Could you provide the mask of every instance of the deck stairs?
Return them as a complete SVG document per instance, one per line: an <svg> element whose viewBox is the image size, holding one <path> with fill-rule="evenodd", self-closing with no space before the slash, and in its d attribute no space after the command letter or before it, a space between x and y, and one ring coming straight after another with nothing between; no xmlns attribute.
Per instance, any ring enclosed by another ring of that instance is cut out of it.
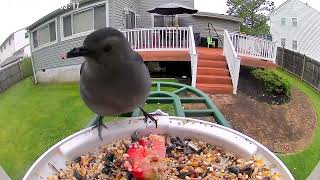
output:
<svg viewBox="0 0 320 180"><path fill-rule="evenodd" d="M222 49L216 49L214 50L206 48L197 48L198 56L198 65L197 76L196 87L204 92L216 94L216 93L223 94L231 94L233 91L232 83L229 72L225 56L222 55Z"/></svg>

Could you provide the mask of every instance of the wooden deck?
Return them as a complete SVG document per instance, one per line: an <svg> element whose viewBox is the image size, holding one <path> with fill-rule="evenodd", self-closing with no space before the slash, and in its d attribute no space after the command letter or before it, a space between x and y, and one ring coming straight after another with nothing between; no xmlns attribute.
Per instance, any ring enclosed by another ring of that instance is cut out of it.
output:
<svg viewBox="0 0 320 180"><path fill-rule="evenodd" d="M190 56L188 51L140 51L139 54L143 57L144 61L190 61ZM247 57L241 56L241 65L253 67L270 68L277 68L276 64L273 63L269 61L266 61L254 58ZM200 56L207 56L211 58L220 58L220 60L222 55L223 57L223 49L221 48L211 48L197 47L197 53L202 55Z"/></svg>
<svg viewBox="0 0 320 180"><path fill-rule="evenodd" d="M254 67L269 68L275 68L277 67L276 64L269 61L267 61L255 58L240 56L241 61L241 65L246 66ZM208 48L198 47L197 50L198 53L201 54L215 55L217 57L223 56L223 49L221 48Z"/></svg>
<svg viewBox="0 0 320 180"><path fill-rule="evenodd" d="M144 61L190 61L190 56L188 51L140 51L139 54L143 57Z"/></svg>

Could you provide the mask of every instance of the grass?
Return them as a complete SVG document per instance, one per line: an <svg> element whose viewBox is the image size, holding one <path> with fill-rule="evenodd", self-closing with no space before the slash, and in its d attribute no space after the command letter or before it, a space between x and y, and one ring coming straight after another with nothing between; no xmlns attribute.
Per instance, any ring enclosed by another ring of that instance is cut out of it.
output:
<svg viewBox="0 0 320 180"><path fill-rule="evenodd" d="M33 86L31 78L27 78L9 89L0 95L0 127L2 128L0 132L0 164L13 180L21 179L33 162L44 152L54 144L66 137L84 128L93 114L84 104L81 99L79 93L79 86L77 83L69 84L41 84ZM148 104L143 107L149 112L159 109L163 110L171 115L175 115L172 105L164 104ZM111 121L119 118L108 117L105 121ZM175 80L169 79L161 79L161 81L166 81L175 82ZM161 90L171 91L174 89L165 88Z"/></svg>
<svg viewBox="0 0 320 180"><path fill-rule="evenodd" d="M296 153L291 155L279 155L280 159L284 162L293 174L297 180L303 180L307 178L316 166L320 160L320 129L319 118L318 121L315 135L312 142L308 147L308 148L301 152ZM303 93L307 95L314 106L318 119L320 116L320 95L309 85L305 83L302 83L299 79L292 75L284 71L276 70L276 73L282 77L288 80L290 84L294 87L298 87Z"/></svg>
<svg viewBox="0 0 320 180"><path fill-rule="evenodd" d="M83 128L86 124L89 118L93 116L81 100L78 91L79 88L77 84L41 85L34 86L30 77L14 86L0 95L0 127L2 128L0 132L0 164L7 172L12 179L21 179L27 170L36 159L45 151L54 144L65 137Z"/></svg>

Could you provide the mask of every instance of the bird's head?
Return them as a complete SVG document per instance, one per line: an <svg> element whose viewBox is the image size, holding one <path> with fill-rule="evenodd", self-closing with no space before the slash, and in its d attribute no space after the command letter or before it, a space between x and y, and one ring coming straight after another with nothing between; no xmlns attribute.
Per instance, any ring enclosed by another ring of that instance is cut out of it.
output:
<svg viewBox="0 0 320 180"><path fill-rule="evenodd" d="M95 31L88 35L84 41L83 46L76 48L74 48L66 54L66 58L83 57L90 61L91 60L96 61L100 63L109 63L114 60L118 60L114 57L119 57L124 55L132 50L126 39L123 34L119 31L113 28L105 28Z"/></svg>

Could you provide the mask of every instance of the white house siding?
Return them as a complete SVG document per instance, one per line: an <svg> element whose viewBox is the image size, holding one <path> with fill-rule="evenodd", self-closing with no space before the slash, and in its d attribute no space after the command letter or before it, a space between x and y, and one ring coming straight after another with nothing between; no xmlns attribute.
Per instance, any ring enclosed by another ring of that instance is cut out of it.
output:
<svg viewBox="0 0 320 180"><path fill-rule="evenodd" d="M25 35L27 32L24 28L23 30L18 31L15 33L14 34L14 45L15 51L16 51L28 45L29 43L29 38L26 38ZM30 54L29 52L28 54Z"/></svg>
<svg viewBox="0 0 320 180"><path fill-rule="evenodd" d="M2 50L2 53L0 50L0 61L2 61L8 58L13 55L14 51L15 53L14 43L13 36L14 38L13 34L11 35L3 42L1 46ZM9 45L9 38L11 42L11 45Z"/></svg>
<svg viewBox="0 0 320 180"><path fill-rule="evenodd" d="M137 26L139 26L139 17L141 17L140 13L139 2L141 0L110 0L109 15L110 13L110 26L117 29L124 29L125 27L125 10L129 10L135 12L137 16L138 14L137 21L138 19Z"/></svg>
<svg viewBox="0 0 320 180"><path fill-rule="evenodd" d="M192 25L195 33L200 33L201 38L202 37L208 37L209 35L208 27L208 23L212 23L223 43L223 33L226 28L230 32L240 31L240 22L236 21L234 21L218 18L209 17L205 17L189 15L182 15L186 18L179 18L179 24L186 26L188 25ZM216 35L211 26L210 27L212 36L216 36ZM220 41L218 41L218 42L219 47L223 47Z"/></svg>
<svg viewBox="0 0 320 180"><path fill-rule="evenodd" d="M172 0L140 0L141 7L140 8L140 15L139 19L142 27L151 27L152 25L152 18L151 14L147 12L148 10L153 9L153 8L162 4L169 3L173 2ZM194 8L194 0L175 0L174 2L177 3ZM182 15L180 17L182 18L187 17ZM180 21L180 18L179 19ZM179 23L180 25L180 22Z"/></svg>
<svg viewBox="0 0 320 180"><path fill-rule="evenodd" d="M306 54L307 56L312 58L320 62L320 13L316 10L302 2L298 0L288 0L281 6L277 9L270 15L271 20L271 33L274 41L276 41L278 46L281 47L281 38L286 38L286 44L285 48L292 50L292 43L294 40L298 42L298 47L297 51L302 54ZM292 27L292 18L297 18L298 23L297 27ZM281 18L286 18L286 25L284 26L281 25Z"/></svg>
<svg viewBox="0 0 320 180"><path fill-rule="evenodd" d="M31 57L31 49L30 44L29 44L25 46L24 49L24 55L28 57Z"/></svg>
<svg viewBox="0 0 320 180"><path fill-rule="evenodd" d="M2 53L0 50L0 63L1 65L9 63L15 60L16 60L17 57L24 57L29 56L31 55L29 43L29 38L27 37L26 39L25 34L27 32L25 29L21 29L13 33L4 41L0 47L2 48ZM4 50L4 46L6 47ZM10 45L9 43L10 40ZM16 55L19 54L18 56Z"/></svg>

